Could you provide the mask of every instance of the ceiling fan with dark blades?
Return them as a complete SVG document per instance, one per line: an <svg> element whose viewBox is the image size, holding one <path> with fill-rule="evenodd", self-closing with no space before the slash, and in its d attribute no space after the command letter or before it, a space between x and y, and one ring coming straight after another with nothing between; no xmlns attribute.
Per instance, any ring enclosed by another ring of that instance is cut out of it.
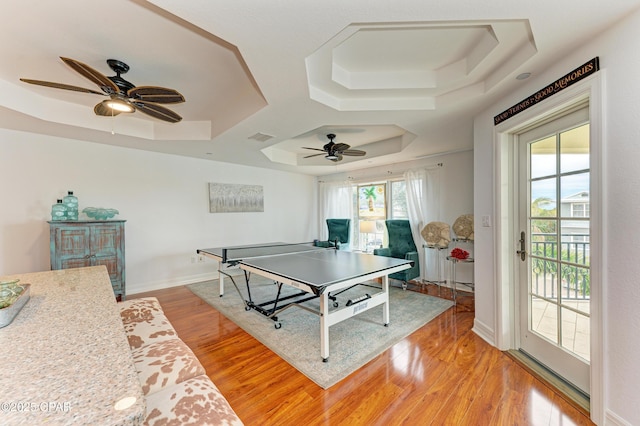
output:
<svg viewBox="0 0 640 426"><path fill-rule="evenodd" d="M173 104L185 102L185 98L177 90L155 86L141 86L137 87L120 76L130 70L128 65L118 60L110 59L106 61L109 66L117 75L108 77L87 65L73 59L61 57L62 62L99 87L100 91L60 83L22 78L20 80L26 83L65 90L108 96L110 98L97 104L94 108L95 114L102 116L114 116L124 112L133 112L137 110L154 118L171 123L176 123L182 120L182 116L159 104Z"/></svg>
<svg viewBox="0 0 640 426"><path fill-rule="evenodd" d="M341 161L344 155L349 156L362 156L367 155L365 151L353 149L350 149L350 145L342 143L335 143L336 134L327 134L329 142L323 146L323 149L304 147L302 148L317 151L321 151L321 153L306 156L303 158L309 158L324 155L328 159L335 162Z"/></svg>

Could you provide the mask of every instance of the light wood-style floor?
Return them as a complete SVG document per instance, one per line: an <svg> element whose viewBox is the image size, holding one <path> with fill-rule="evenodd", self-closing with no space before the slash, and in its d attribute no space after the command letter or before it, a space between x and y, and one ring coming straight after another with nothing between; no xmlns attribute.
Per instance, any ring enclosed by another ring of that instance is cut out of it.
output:
<svg viewBox="0 0 640 426"><path fill-rule="evenodd" d="M180 287L128 296L131 297L156 296L181 338L189 345L206 369L208 374L246 425L412 425L591 425L589 418L503 353L488 344L471 331L474 315L472 294L459 297L458 307L450 309L328 390L323 390L256 340L184 287ZM437 286L429 286L423 291L437 296ZM448 290L442 289L442 297L449 297Z"/></svg>

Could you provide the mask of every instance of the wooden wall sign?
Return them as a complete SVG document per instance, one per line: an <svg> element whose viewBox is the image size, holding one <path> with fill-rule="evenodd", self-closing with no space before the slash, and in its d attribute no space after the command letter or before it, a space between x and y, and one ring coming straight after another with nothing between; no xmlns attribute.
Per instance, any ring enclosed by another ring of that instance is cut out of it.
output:
<svg viewBox="0 0 640 426"><path fill-rule="evenodd" d="M559 79L533 94L507 109L494 117L494 126L507 119L512 117L519 113L566 88L599 70L599 57L596 57L580 66Z"/></svg>

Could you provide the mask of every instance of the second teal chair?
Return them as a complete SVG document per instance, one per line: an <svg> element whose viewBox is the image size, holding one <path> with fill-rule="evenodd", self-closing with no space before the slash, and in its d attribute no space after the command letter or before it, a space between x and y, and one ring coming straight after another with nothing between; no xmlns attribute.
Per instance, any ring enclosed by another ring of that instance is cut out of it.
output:
<svg viewBox="0 0 640 426"><path fill-rule="evenodd" d="M315 244L322 247L330 247L334 246L336 241L338 242L338 248L341 250L349 250L350 234L350 219L345 219L331 218L326 220L328 231L328 241L319 241Z"/></svg>
<svg viewBox="0 0 640 426"><path fill-rule="evenodd" d="M385 223L387 228L389 245L384 248L374 249L374 255L378 255L410 260L414 262L414 266L408 269L389 275L390 278L402 281L402 288L406 290L409 281L420 276L419 257L418 251L413 239L409 220L386 220Z"/></svg>

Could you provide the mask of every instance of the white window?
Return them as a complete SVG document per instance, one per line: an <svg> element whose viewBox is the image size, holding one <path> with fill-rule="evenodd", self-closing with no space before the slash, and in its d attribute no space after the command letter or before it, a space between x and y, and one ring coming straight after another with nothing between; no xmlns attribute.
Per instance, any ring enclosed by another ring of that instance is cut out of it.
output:
<svg viewBox="0 0 640 426"><path fill-rule="evenodd" d="M354 241L358 241L357 248L364 251L371 252L375 249L384 246L385 228L384 220L389 219L408 219L406 191L404 180L373 182L354 185L353 209L354 213L353 222Z"/></svg>

